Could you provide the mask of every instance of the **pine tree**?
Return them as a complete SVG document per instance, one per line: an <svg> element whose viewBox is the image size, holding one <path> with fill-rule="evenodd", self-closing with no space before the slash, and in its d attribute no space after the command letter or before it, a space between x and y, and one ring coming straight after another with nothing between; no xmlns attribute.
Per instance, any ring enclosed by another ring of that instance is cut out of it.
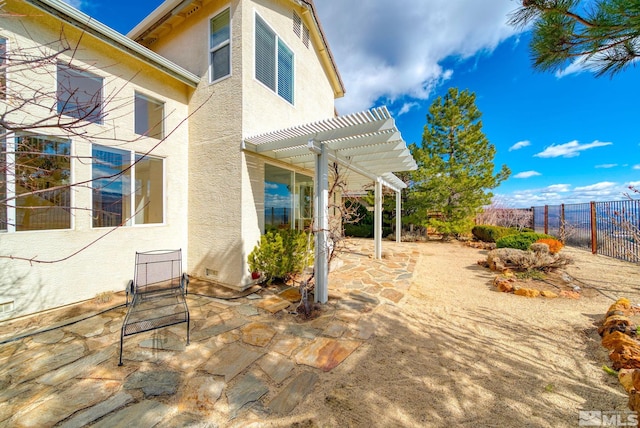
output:
<svg viewBox="0 0 640 428"><path fill-rule="evenodd" d="M596 1L572 0L522 0L522 6L511 14L510 23L517 27L525 28L532 24L533 35L531 45L534 67L543 71L554 71L561 70L574 60L584 60L585 64L595 70L598 76L606 74L614 75L635 62L640 55L640 2L636 0L600 0Z"/></svg>
<svg viewBox="0 0 640 428"><path fill-rule="evenodd" d="M496 151L482 132L481 114L475 103L475 95L467 90L460 91L456 88L450 88L444 98L438 97L430 107L423 135L422 146L412 145L411 150L418 164L418 169L412 173L412 184L409 191L407 209L412 212L411 219L415 224L434 227L446 237L467 232L470 228L475 215L481 207L489 203L493 195L489 190L495 188L510 175L510 171L505 164L498 173L494 173L494 165L493 161Z"/></svg>

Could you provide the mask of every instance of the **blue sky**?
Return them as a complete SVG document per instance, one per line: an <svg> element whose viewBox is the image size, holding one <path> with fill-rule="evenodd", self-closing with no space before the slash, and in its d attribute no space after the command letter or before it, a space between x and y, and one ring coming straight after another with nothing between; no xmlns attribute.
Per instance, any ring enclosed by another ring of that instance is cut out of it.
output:
<svg viewBox="0 0 640 428"><path fill-rule="evenodd" d="M316 0L316 7L347 90L346 96L336 102L338 111L343 114L387 104L406 142L420 143L428 109L437 96L445 94L450 87L468 89L476 94L478 107L483 114L483 131L497 150L495 165L508 164L513 175L494 191L496 203L502 206L525 207L537 205L623 199L628 184L640 186L640 133L638 127L640 88L640 69L632 67L612 78L598 78L579 64L569 64L564 73L540 73L532 70L528 47L530 33L507 26L507 15L521 3L514 0L396 0L393 8L384 0ZM161 0L141 0L126 3L121 0L70 0L69 3L120 32L126 33L158 5Z"/></svg>

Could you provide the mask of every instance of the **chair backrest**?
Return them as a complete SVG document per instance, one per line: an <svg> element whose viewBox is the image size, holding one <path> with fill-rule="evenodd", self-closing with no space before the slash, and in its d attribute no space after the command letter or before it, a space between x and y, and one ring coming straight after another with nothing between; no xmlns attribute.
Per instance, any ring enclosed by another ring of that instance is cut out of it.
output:
<svg viewBox="0 0 640 428"><path fill-rule="evenodd" d="M143 293L174 289L178 289L181 285L182 266L181 263L181 249L177 250L160 250L145 252L136 252L136 258L134 280L135 293Z"/></svg>

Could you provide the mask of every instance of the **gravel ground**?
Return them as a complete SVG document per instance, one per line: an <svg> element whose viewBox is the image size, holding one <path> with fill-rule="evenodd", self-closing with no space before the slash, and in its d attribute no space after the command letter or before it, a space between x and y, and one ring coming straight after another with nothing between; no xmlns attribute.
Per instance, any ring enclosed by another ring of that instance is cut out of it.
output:
<svg viewBox="0 0 640 428"><path fill-rule="evenodd" d="M616 298L627 297L640 303L640 271L639 266L568 248L563 250L576 260L566 271L582 289L597 290L577 300L562 298L528 298L497 292L490 282L496 275L477 265L476 261L486 257L486 251L470 248L458 243L430 242L416 245L421 253L407 298L397 306L381 305L372 315L378 327L376 335L327 376L296 416L273 424L293 424L309 426L558 427L578 427L579 410L627 411L627 396L615 377L606 374L601 366L608 363L606 349L601 348L595 325Z"/></svg>

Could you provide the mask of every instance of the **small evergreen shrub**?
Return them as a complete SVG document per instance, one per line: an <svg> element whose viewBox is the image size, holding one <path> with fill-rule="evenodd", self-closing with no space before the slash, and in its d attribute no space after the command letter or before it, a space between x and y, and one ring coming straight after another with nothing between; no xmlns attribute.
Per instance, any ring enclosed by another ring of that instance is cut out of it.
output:
<svg viewBox="0 0 640 428"><path fill-rule="evenodd" d="M553 238L544 238L536 241L535 243L538 243L547 244L549 248L549 252L552 254L557 254L564 246L564 244L558 240Z"/></svg>
<svg viewBox="0 0 640 428"><path fill-rule="evenodd" d="M474 237L483 242L488 242L492 243L503 237L519 233L517 229L498 226L486 225L477 225L472 228L472 233Z"/></svg>
<svg viewBox="0 0 640 428"><path fill-rule="evenodd" d="M369 224L344 224L344 230L345 236L363 238L369 238L373 237L373 225Z"/></svg>
<svg viewBox="0 0 640 428"><path fill-rule="evenodd" d="M531 232L525 232L506 236L501 238L496 241L496 248L510 248L522 250L524 251L529 250L531 245L537 241L541 239L555 239L548 235Z"/></svg>
<svg viewBox="0 0 640 428"><path fill-rule="evenodd" d="M301 273L309 265L313 263L313 239L309 240L307 233L294 230L279 230L277 231L270 231L262 235L259 243L248 256L248 261L249 267L252 272L261 272L269 283L275 280L284 280L293 275Z"/></svg>

